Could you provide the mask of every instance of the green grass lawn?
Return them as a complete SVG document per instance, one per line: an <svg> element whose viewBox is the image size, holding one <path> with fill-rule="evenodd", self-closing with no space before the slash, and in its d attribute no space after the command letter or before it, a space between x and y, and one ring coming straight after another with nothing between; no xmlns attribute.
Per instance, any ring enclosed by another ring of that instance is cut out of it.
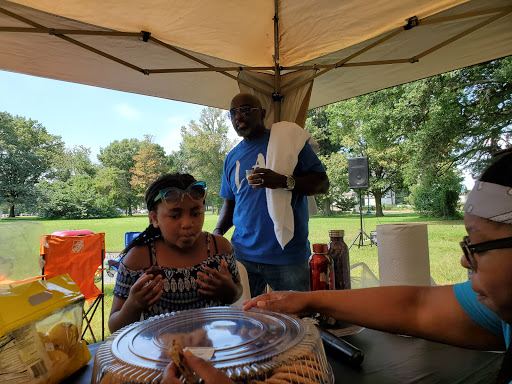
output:
<svg viewBox="0 0 512 384"><path fill-rule="evenodd" d="M429 257L432 277L438 285L451 284L467 280L467 273L460 265L461 252L459 242L465 234L463 220L447 221L422 217L413 213L394 213L381 217L370 215L363 216L364 231L368 234L376 229L377 225L393 223L423 222L428 224ZM111 219L77 220L45 220L29 217L20 218L16 220L27 220L42 223L46 234L59 230L88 229L94 232L105 232L106 252L120 252L124 247L124 236L126 232L144 230L148 223L147 215L136 215L132 217L123 217ZM319 216L310 218L310 234L309 238L311 243L329 243L329 230L345 230L345 241L349 246L359 233L360 222L358 215L342 215L333 217L325 217ZM365 262L370 268L378 277L378 251L376 246L365 246L359 248L356 243L350 250L350 263ZM107 321L112 301L113 285L106 285L105 308L105 321ZM218 216L207 212L205 220L204 229L209 232L213 231L217 222ZM94 329L101 329L100 317L96 316L94 323ZM15 219L1 219L0 224L14 221ZM228 239L232 236L233 228L225 235ZM87 334L85 339L90 342L91 338ZM105 335L109 335L107 326ZM96 336L100 333L95 330Z"/></svg>

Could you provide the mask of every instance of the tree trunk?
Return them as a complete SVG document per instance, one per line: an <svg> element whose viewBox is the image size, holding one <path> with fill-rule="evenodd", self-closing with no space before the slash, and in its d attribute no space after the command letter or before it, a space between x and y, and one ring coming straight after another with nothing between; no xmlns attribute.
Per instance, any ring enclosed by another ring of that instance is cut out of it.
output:
<svg viewBox="0 0 512 384"><path fill-rule="evenodd" d="M132 206L131 202L128 206L128 211L127 209L128 216L131 216L129 217L133 216L132 211Z"/></svg>
<svg viewBox="0 0 512 384"><path fill-rule="evenodd" d="M14 208L14 204L11 204L9 208L9 217L15 217Z"/></svg>
<svg viewBox="0 0 512 384"><path fill-rule="evenodd" d="M376 207L376 216L379 217L383 217L384 215L382 209L382 205L381 200L382 196L382 192L379 188L378 190L373 190L372 193L374 195Z"/></svg>
<svg viewBox="0 0 512 384"><path fill-rule="evenodd" d="M328 197L324 197L322 201L324 215L327 216L331 216L331 209L330 200Z"/></svg>

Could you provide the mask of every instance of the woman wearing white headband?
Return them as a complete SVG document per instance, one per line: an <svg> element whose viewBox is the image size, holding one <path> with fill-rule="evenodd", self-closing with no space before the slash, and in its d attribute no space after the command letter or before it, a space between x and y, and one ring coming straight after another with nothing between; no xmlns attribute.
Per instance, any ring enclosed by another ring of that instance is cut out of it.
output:
<svg viewBox="0 0 512 384"><path fill-rule="evenodd" d="M244 310L255 307L300 315L305 315L317 312L348 322L383 331L410 335L467 348L485 350L507 350L501 369L496 379L496 383L512 383L512 337L511 332L512 312L512 148L510 148L485 170L469 196L465 208L465 226L468 234L460 244L464 254L461 260L462 266L472 270L471 281L451 286L423 287L403 286L337 291L291 292L276 292L259 296L246 302Z"/></svg>

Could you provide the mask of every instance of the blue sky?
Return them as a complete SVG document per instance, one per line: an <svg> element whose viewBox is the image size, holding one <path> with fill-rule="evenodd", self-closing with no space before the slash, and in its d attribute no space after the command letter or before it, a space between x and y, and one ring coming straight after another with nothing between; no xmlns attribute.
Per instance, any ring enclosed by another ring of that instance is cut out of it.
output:
<svg viewBox="0 0 512 384"><path fill-rule="evenodd" d="M178 149L181 141L180 128L193 120L198 121L203 106L105 89L9 72L0 71L0 111L36 120L44 126L50 134L61 136L67 147L82 145L91 149L91 159L96 163L100 147L105 149L112 141L133 138L142 140L145 133L155 136L155 142L163 146L167 153Z"/></svg>

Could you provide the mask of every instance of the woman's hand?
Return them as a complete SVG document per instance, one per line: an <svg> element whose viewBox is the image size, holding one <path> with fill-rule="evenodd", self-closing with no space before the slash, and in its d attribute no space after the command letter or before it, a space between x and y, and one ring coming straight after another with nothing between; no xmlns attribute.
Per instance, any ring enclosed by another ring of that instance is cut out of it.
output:
<svg viewBox="0 0 512 384"><path fill-rule="evenodd" d="M221 371L215 368L210 364L204 360L194 355L188 350L183 353L187 364L196 375L203 379L205 384L233 384L233 382ZM160 384L184 384L179 378L180 376L174 363L170 363L166 367Z"/></svg>
<svg viewBox="0 0 512 384"><path fill-rule="evenodd" d="M162 276L158 275L155 277L151 274L144 273L135 283L131 288L128 299L126 301L132 308L141 310L154 304L163 294L163 290L164 280Z"/></svg>
<svg viewBox="0 0 512 384"><path fill-rule="evenodd" d="M200 272L197 275L199 279L197 281L200 287L199 292L205 295L219 297L224 303L232 303L232 299L238 294L238 288L233 279L227 267L225 259L222 259L220 268L220 272L214 269L205 266L206 273Z"/></svg>
<svg viewBox="0 0 512 384"><path fill-rule="evenodd" d="M248 300L244 301L243 306L243 310L248 310L254 307L267 310L280 312L302 316L308 315L312 312L310 308L309 299L311 295L309 292L281 291L268 294L264 294Z"/></svg>

